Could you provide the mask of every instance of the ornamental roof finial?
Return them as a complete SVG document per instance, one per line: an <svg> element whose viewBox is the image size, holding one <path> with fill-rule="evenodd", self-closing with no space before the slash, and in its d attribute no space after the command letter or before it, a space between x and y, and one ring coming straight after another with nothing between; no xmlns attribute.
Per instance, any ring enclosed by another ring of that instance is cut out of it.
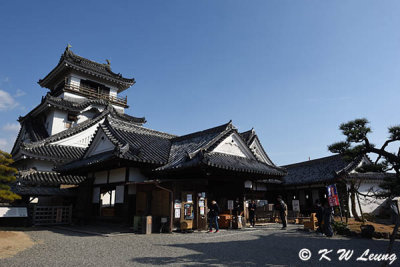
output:
<svg viewBox="0 0 400 267"><path fill-rule="evenodd" d="M107 65L110 65L111 64L110 60L106 59Z"/></svg>
<svg viewBox="0 0 400 267"><path fill-rule="evenodd" d="M71 46L68 42L66 49L68 52L72 46L72 44Z"/></svg>

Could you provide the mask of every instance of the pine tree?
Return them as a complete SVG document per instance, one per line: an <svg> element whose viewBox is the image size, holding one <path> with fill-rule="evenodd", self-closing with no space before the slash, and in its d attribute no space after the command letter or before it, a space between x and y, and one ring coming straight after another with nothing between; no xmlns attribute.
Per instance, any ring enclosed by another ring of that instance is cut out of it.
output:
<svg viewBox="0 0 400 267"><path fill-rule="evenodd" d="M377 157L374 164L364 167L359 170L366 172L370 171L383 172L394 171L396 174L394 178L386 178L385 181L379 186L385 190L375 197L382 198L386 197L389 199L400 195L400 146L398 147L396 152L388 151L388 146L396 144L400 141L400 126L393 126L388 128L389 135L386 141L382 145L381 147L377 147L368 140L368 135L371 131L368 120L364 118L358 119L341 124L339 128L346 137L345 141L335 143L329 146L328 147L329 151L343 155L345 159L353 160L362 155L370 153L375 154ZM400 226L400 217L396 219L396 223L390 238L390 243L387 250L387 254L391 254L395 238ZM383 266L387 266L389 262L385 261Z"/></svg>
<svg viewBox="0 0 400 267"><path fill-rule="evenodd" d="M0 150L0 202L3 202L10 203L16 200L21 198L20 196L12 192L10 187L8 184L15 182L16 178L14 175L17 173L17 169L14 168L10 166L13 162L12 157L9 153L4 152Z"/></svg>

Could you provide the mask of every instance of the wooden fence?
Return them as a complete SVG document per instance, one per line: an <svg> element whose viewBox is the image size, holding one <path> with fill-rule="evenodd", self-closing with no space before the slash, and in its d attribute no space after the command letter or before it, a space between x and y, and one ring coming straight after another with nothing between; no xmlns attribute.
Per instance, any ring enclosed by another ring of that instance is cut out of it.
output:
<svg viewBox="0 0 400 267"><path fill-rule="evenodd" d="M48 225L65 224L69 224L71 223L72 215L72 206L36 206L36 205L33 207L32 222L35 225Z"/></svg>

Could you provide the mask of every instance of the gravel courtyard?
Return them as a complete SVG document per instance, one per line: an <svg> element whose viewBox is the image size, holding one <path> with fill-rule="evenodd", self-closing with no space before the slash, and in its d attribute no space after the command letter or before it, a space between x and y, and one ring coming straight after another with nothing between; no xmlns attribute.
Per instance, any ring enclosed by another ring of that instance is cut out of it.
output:
<svg viewBox="0 0 400 267"><path fill-rule="evenodd" d="M299 231L297 226L292 225L285 231L279 230L279 225L272 224L265 226L243 230L223 230L219 233L157 234L148 235L118 234L108 236L88 234L52 228L33 228L26 232L36 244L32 247L19 253L13 257L0 260L0 266L161 266L165 265L173 266L284 266L380 266L379 262L370 262L356 261L366 249L370 249L370 253L384 253L388 244L388 240L380 240L352 239L336 237L330 239ZM354 255L347 261L338 261L337 249L354 249ZM309 249L312 254L310 260L306 261L299 260L299 251L304 248ZM334 250L328 255L332 261L319 261L320 256L317 252L321 249ZM400 243L396 242L395 252L400 255ZM391 266L400 266L400 261L396 260Z"/></svg>

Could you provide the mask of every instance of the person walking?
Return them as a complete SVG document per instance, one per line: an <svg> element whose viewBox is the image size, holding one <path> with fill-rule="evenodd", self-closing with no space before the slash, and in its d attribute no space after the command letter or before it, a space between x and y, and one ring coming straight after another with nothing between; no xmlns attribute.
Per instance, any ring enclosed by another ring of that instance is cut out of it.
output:
<svg viewBox="0 0 400 267"><path fill-rule="evenodd" d="M317 199L315 203L315 209L317 221L317 225L318 227L316 232L320 235L323 235L324 231L322 226L323 216L323 210L324 210L319 199Z"/></svg>
<svg viewBox="0 0 400 267"><path fill-rule="evenodd" d="M324 234L328 237L332 237L333 235L333 230L331 225L332 221L332 208L330 207L328 202L326 201L324 204L323 214L324 230Z"/></svg>
<svg viewBox="0 0 400 267"><path fill-rule="evenodd" d="M250 227L255 227L255 214L257 206L255 200L252 200L250 204L249 202L248 211L249 209L249 215Z"/></svg>
<svg viewBox="0 0 400 267"><path fill-rule="evenodd" d="M209 220L209 231L207 232L212 232L213 224L215 225L215 233L219 232L218 218L220 210L219 211L219 207L216 201L214 200L213 200L210 206L210 209L208 214Z"/></svg>
<svg viewBox="0 0 400 267"><path fill-rule="evenodd" d="M280 217L280 218L282 222L282 228L280 229L285 230L287 227L287 207L286 203L282 200L282 196L279 195L277 198L277 200L276 209L278 210Z"/></svg>

